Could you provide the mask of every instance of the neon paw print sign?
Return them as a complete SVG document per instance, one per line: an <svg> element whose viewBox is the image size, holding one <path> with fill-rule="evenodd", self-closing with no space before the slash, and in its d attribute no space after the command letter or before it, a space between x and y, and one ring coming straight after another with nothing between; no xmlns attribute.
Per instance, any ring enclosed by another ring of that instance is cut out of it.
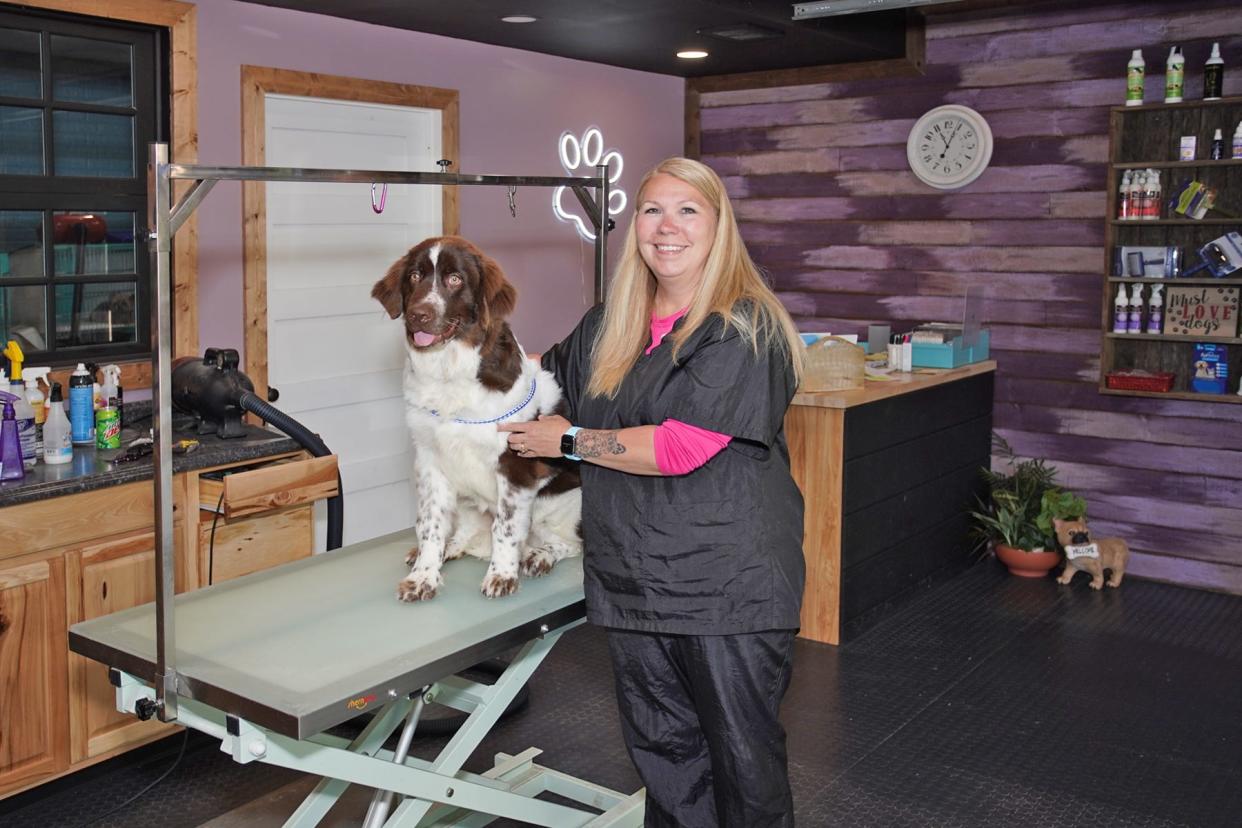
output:
<svg viewBox="0 0 1242 828"><path fill-rule="evenodd" d="M593 126L586 129L580 139L570 131L563 132L558 143L560 161L567 174L574 175L584 168L584 174L594 174L596 165L605 164L609 165L609 183L608 214L613 217L625 209L627 199L623 189L613 187L621 176L624 162L621 153L615 149L604 150L604 140L600 129ZM556 217L561 221L573 224L581 238L587 241L595 241L595 235L590 224L580 216L565 209L564 199L569 189L565 186L559 186L553 192L553 210Z"/></svg>

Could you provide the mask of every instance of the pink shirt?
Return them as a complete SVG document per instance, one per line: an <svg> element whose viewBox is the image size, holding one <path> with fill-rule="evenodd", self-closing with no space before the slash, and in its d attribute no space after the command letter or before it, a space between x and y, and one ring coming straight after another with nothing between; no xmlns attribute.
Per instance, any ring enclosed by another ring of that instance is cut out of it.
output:
<svg viewBox="0 0 1242 828"><path fill-rule="evenodd" d="M656 428L654 435L654 448L657 465L664 475L682 475L700 467L725 447L732 440L731 436L693 426L674 419L668 419ZM650 354L671 330L678 319L685 315L687 309L683 309L669 316L659 318L653 313L651 321L651 344L644 353Z"/></svg>

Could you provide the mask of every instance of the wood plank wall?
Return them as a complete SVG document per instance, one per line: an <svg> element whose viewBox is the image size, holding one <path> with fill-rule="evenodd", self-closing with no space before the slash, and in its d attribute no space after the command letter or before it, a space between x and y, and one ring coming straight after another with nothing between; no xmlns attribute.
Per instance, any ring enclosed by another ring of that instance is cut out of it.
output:
<svg viewBox="0 0 1242 828"><path fill-rule="evenodd" d="M1098 395L1108 108L1123 101L1125 67L1132 48L1143 48L1148 68L1147 101L1163 97L1163 67L1170 45L1179 44L1187 55L1186 97L1202 96L1202 64L1217 39L1226 59L1226 95L1242 95L1242 14L1237 0L1158 2L1051 3L999 11L928 15L924 77L699 93L701 157L726 179L748 244L803 329L865 334L865 324L889 321L896 332L919 322L960 318L963 286L980 285L997 363L994 424L1022 456L1045 456L1060 469L1062 482L1087 497L1093 532L1126 537L1134 550L1131 574L1242 594L1242 406ZM944 194L923 185L908 171L903 144L917 116L940 103L966 104L986 115L996 145L990 168L970 186Z"/></svg>

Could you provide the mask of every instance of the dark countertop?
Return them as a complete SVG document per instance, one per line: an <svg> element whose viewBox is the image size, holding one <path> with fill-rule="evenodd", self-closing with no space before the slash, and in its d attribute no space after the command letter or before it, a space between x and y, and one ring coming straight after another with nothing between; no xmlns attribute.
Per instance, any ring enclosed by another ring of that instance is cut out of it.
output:
<svg viewBox="0 0 1242 828"><path fill-rule="evenodd" d="M138 402L125 405L125 426L121 435L121 450L98 450L93 446L74 446L74 458L69 464L48 465L41 461L20 480L0 482L0 508L62 495L71 494L153 478L153 463L151 455L118 465L112 462L136 438L151 435L150 403ZM208 467L256 460L297 450L301 447L292 439L281 433L254 426L246 426L247 433L244 437L225 440L213 435L198 435L195 423L191 418L176 414L172 418L174 443L182 439L197 439L200 444L196 450L172 456L174 474Z"/></svg>

